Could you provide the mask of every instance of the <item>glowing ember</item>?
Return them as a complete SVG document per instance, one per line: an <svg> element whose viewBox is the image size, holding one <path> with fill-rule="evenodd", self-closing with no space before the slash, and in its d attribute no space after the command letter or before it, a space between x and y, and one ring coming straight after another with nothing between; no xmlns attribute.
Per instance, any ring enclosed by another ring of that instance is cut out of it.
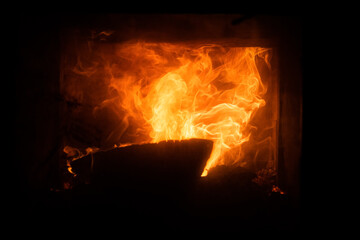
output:
<svg viewBox="0 0 360 240"><path fill-rule="evenodd" d="M239 161L242 149L240 145L249 140L252 128L249 123L258 109L266 104L263 98L267 88L262 83L256 64L257 59L262 59L269 67L269 49L257 47L223 47L219 45L199 45L137 42L117 44L112 49L111 57L105 53L101 53L103 72L103 81L107 86L107 98L93 110L98 111L109 106L119 116L119 131L114 131L114 134L131 136L130 143L156 142L167 140L179 140L193 138L200 138L213 140L214 144L212 153L201 176L206 176L209 169L220 164L226 164L230 154L232 163ZM85 72L81 63L73 71L80 75L92 76L91 68Z"/></svg>

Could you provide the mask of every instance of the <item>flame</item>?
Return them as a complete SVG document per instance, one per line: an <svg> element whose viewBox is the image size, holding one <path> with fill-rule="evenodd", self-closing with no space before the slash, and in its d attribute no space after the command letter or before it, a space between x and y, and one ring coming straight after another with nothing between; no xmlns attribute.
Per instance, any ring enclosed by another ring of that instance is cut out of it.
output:
<svg viewBox="0 0 360 240"><path fill-rule="evenodd" d="M179 140L193 138L200 138L213 140L214 144L213 151L202 174L206 176L209 169L220 164L228 164L227 156L231 155L232 162L238 161L241 154L241 145L250 139L252 126L250 122L257 110L265 104L264 96L267 90L261 80L256 63L258 58L262 58L269 66L269 49L257 47L225 47L214 44L206 44L202 45L136 42L113 44L111 55L107 53L102 55L102 63L97 62L96 66L103 65L104 73L103 81L108 85L108 97L98 106L94 110L95 112L105 107L110 107L118 115L119 121L117 135L122 136L131 136L130 142L135 143L151 142L155 143L164 140ZM93 67L89 67L89 71L83 74L92 75ZM79 73L83 69L73 69Z"/></svg>
<svg viewBox="0 0 360 240"><path fill-rule="evenodd" d="M129 70L120 74L114 65L108 66L107 70L110 75L110 88L114 89L120 97L119 106L127 112L127 118L135 119L140 131L144 130L148 132L152 142L158 142L164 140L179 140L193 138L199 138L210 139L214 141L214 148L210 158L207 163L202 176L206 176L209 169L215 165L224 163L223 154L249 140L248 125L256 110L265 105L265 101L262 97L266 91L256 66L256 57L268 58L268 49L256 47L239 48L235 47L226 49L218 45L206 45L195 48L184 45L161 43L140 43L119 45L117 53L120 57L130 62Z"/></svg>

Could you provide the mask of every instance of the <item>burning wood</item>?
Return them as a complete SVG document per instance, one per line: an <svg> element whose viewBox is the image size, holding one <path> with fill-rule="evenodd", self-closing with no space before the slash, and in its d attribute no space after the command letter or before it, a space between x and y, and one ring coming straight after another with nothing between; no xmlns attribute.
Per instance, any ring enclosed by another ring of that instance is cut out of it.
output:
<svg viewBox="0 0 360 240"><path fill-rule="evenodd" d="M107 151L99 151L73 161L70 164L73 172L83 179L99 183L104 182L108 185L128 184L130 180L136 184L144 184L144 181L151 183L159 183L174 180L175 182L184 183L195 179L200 176L208 158L212 150L213 142L209 140L197 139L179 141L171 141L138 145L132 145L124 147L115 148Z"/></svg>

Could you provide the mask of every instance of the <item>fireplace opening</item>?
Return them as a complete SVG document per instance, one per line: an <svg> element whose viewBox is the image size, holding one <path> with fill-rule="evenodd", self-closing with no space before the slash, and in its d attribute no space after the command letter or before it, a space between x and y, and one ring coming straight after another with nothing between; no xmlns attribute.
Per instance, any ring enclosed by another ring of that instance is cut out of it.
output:
<svg viewBox="0 0 360 240"><path fill-rule="evenodd" d="M265 168L276 170L278 107L278 93L276 76L271 71L271 49L258 47L234 47L236 42L221 44L201 43L182 43L144 42L140 40L133 42L105 43L108 33L98 42L86 42L71 46L63 58L61 86L61 94L67 103L64 107L65 129L69 129L64 138L64 151L71 157L78 157L101 150L129 145L196 138L213 140L213 149L201 175L205 176L212 167L219 165L234 165L245 166L256 172ZM105 33L91 33L97 36Z"/></svg>
<svg viewBox="0 0 360 240"><path fill-rule="evenodd" d="M103 218L115 213L127 220L126 227L148 227L149 222L165 224L170 231L182 226L189 230L201 228L208 230L217 227L219 231L234 230L240 225L246 229L281 228L287 224L299 202L299 164L301 153L301 75L298 57L300 53L298 29L290 27L299 27L298 19L289 17L216 14L203 15L189 14L97 14L84 16L60 16L60 23L50 39L59 44L47 54L56 53L54 63L43 63L53 66L49 72L54 87L49 86L54 97L55 114L52 118L56 145L52 146L51 167L29 171L29 176L40 171L40 176L55 176L49 184L42 185L41 180L34 184L42 186L46 194L35 195L33 211L51 208L66 209L78 216L90 216L94 214ZM47 161L34 160L36 166L47 166ZM45 201L47 207L39 206Z"/></svg>

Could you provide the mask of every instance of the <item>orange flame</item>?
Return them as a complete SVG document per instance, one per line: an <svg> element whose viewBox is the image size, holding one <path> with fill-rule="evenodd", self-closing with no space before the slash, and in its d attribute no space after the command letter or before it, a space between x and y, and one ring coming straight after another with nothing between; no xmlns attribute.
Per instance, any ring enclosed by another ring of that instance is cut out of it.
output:
<svg viewBox="0 0 360 240"><path fill-rule="evenodd" d="M263 98L267 88L262 83L256 64L256 58L263 58L269 66L269 49L257 47L232 47L226 48L219 45L212 45L192 46L184 44L152 43L139 42L133 43L116 44L116 61L105 61L105 68L107 79L112 97L105 100L101 105L115 104L121 120L122 135L129 126L136 128L135 135L147 135L148 139L141 139L145 141L158 142L164 140L179 140L193 138L199 138L210 139L214 141L214 149L201 176L206 176L209 169L219 164L226 164L225 155L231 154L234 162L236 162L241 151L241 144L249 140L251 132L249 123L258 109L266 104Z"/></svg>

